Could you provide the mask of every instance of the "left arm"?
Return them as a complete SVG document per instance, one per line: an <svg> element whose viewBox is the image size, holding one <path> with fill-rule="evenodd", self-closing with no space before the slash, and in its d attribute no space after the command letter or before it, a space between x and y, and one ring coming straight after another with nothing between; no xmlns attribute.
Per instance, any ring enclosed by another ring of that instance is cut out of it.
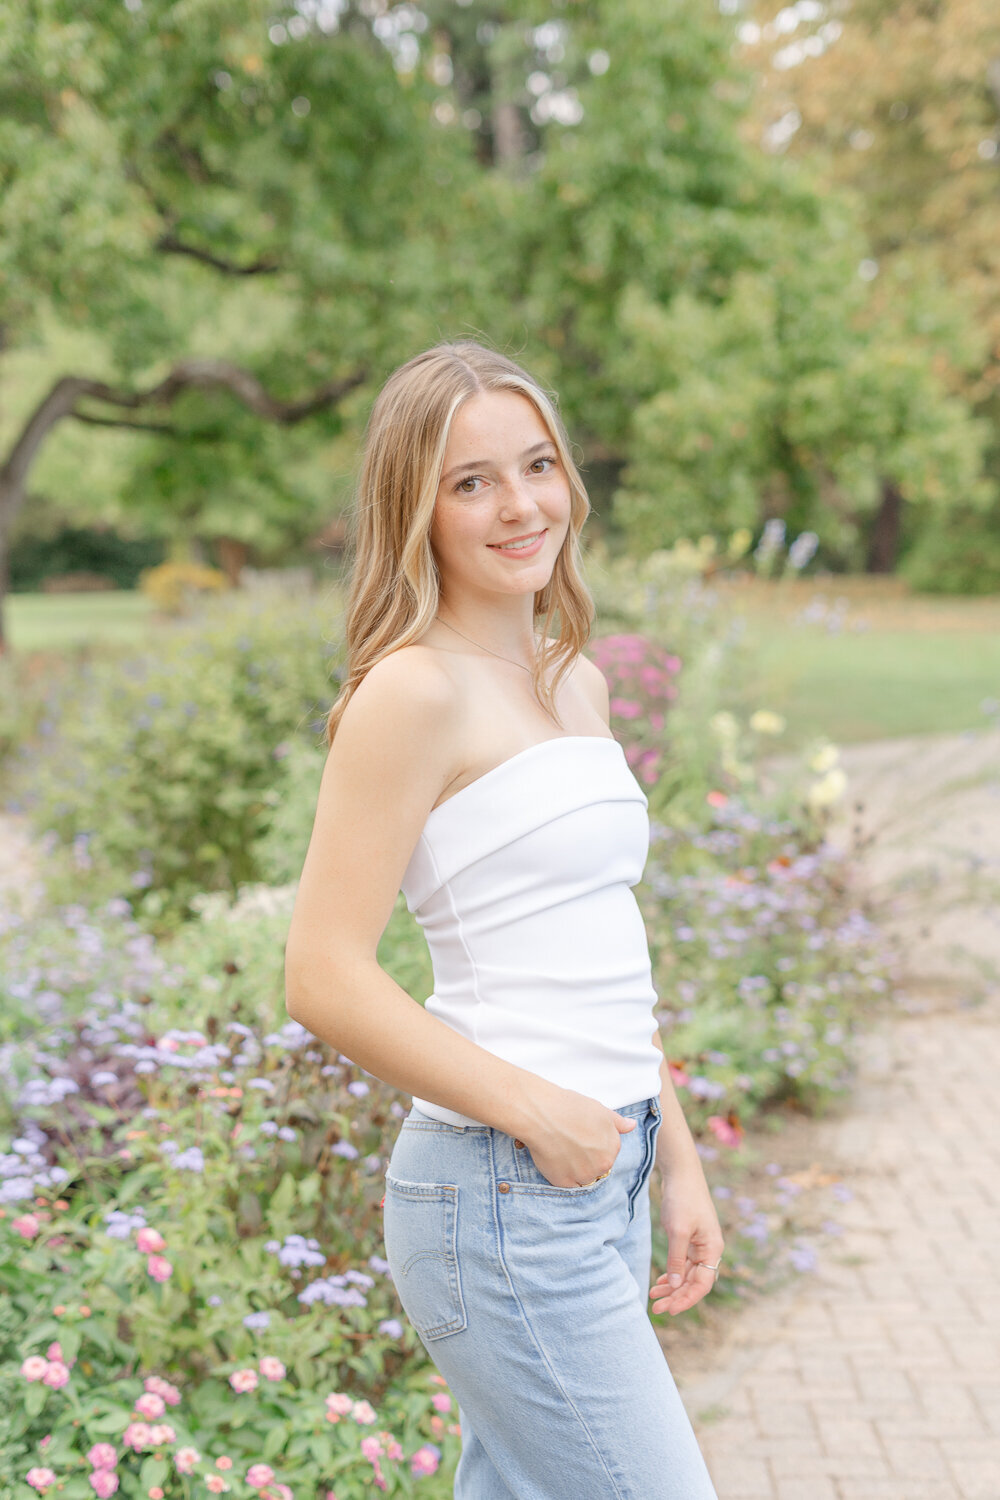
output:
<svg viewBox="0 0 1000 1500"><path fill-rule="evenodd" d="M668 1236L668 1267L650 1290L653 1314L668 1311L672 1316L689 1309L715 1286L715 1273L699 1262L718 1265L725 1246L718 1218L696 1146L672 1082L665 1054L660 1067L661 1089L659 1098L662 1121L656 1146L656 1163L661 1175L661 1223ZM577 681L606 724L610 728L610 700L607 682L597 665L581 654L576 662ZM664 1053L659 1026L652 1041Z"/></svg>

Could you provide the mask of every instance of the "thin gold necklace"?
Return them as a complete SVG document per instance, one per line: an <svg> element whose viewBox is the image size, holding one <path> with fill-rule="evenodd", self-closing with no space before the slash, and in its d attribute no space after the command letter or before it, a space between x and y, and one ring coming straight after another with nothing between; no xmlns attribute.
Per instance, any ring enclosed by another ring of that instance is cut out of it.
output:
<svg viewBox="0 0 1000 1500"><path fill-rule="evenodd" d="M475 645L480 649L518 667L531 675L531 668L526 667L522 664L495 652L469 637L448 622L443 620L440 616L436 616L438 621L470 643Z"/></svg>

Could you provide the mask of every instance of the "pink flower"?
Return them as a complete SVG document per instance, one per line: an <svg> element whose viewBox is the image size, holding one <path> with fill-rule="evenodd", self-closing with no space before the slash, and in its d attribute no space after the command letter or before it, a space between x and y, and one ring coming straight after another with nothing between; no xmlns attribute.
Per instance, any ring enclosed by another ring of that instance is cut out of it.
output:
<svg viewBox="0 0 1000 1500"><path fill-rule="evenodd" d="M117 1461L117 1456L115 1448L109 1442L95 1443L86 1455L87 1459L95 1469L108 1469L113 1468Z"/></svg>
<svg viewBox="0 0 1000 1500"><path fill-rule="evenodd" d="M135 1399L135 1411L142 1417L154 1419L164 1414L165 1404L161 1396L155 1393L148 1392Z"/></svg>
<svg viewBox="0 0 1000 1500"><path fill-rule="evenodd" d="M228 1491L229 1487L222 1476L210 1474L205 1479L206 1488L215 1493L220 1493Z"/></svg>
<svg viewBox="0 0 1000 1500"><path fill-rule="evenodd" d="M450 1396L444 1393L440 1393L432 1396L432 1405L436 1411L445 1413L450 1412L452 1403Z"/></svg>
<svg viewBox="0 0 1000 1500"><path fill-rule="evenodd" d="M29 1470L25 1477L27 1482L41 1492L56 1482L56 1476L53 1470L44 1467L36 1466Z"/></svg>
<svg viewBox="0 0 1000 1500"><path fill-rule="evenodd" d="M360 1445L360 1450L363 1456L370 1461L375 1461L382 1452L382 1443L379 1436L373 1435L362 1439Z"/></svg>
<svg viewBox="0 0 1000 1500"><path fill-rule="evenodd" d="M233 1459L227 1455L220 1455L216 1460L216 1467L221 1471L228 1470L233 1467Z"/></svg>
<svg viewBox="0 0 1000 1500"><path fill-rule="evenodd" d="M690 1077L683 1069L668 1061L668 1070L670 1079L675 1086L684 1087L688 1085L690 1081Z"/></svg>
<svg viewBox="0 0 1000 1500"><path fill-rule="evenodd" d="M270 1483L275 1478L273 1469L267 1463L256 1463L249 1468L246 1475L246 1482L253 1488L261 1488Z"/></svg>
<svg viewBox="0 0 1000 1500"><path fill-rule="evenodd" d="M178 1405L181 1398L178 1388L163 1378L155 1375L144 1378L144 1389L161 1397L167 1405Z"/></svg>
<svg viewBox="0 0 1000 1500"><path fill-rule="evenodd" d="M56 1389L62 1388L69 1380L71 1372L68 1366L59 1359L50 1361L42 1378L44 1383L51 1388Z"/></svg>
<svg viewBox="0 0 1000 1500"><path fill-rule="evenodd" d="M20 1368L20 1373L29 1381L34 1381L42 1379L48 1369L49 1363L44 1357L37 1355L26 1357Z"/></svg>
<svg viewBox="0 0 1000 1500"><path fill-rule="evenodd" d="M379 1435L383 1441L385 1454L394 1461L398 1461L404 1459L404 1453L400 1444L391 1435L388 1431L382 1431Z"/></svg>
<svg viewBox="0 0 1000 1500"><path fill-rule="evenodd" d="M273 1381L280 1381L286 1375L286 1368L279 1358L271 1356L263 1356L259 1362L260 1373L267 1379Z"/></svg>
<svg viewBox="0 0 1000 1500"><path fill-rule="evenodd" d="M229 1383L234 1390L241 1393L255 1390L259 1383L257 1374L252 1368L243 1368L232 1373L229 1378Z"/></svg>
<svg viewBox="0 0 1000 1500"><path fill-rule="evenodd" d="M106 1500L118 1490L120 1481L118 1474L106 1468L101 1468L93 1470L88 1479L99 1500Z"/></svg>
<svg viewBox="0 0 1000 1500"><path fill-rule="evenodd" d="M151 1440L151 1430L149 1424L142 1422L133 1422L128 1425L122 1437L124 1447L134 1447L137 1451L149 1445Z"/></svg>
<svg viewBox="0 0 1000 1500"><path fill-rule="evenodd" d="M136 1233L136 1245L138 1250L143 1253L160 1252L166 1247L166 1242L162 1235L154 1228L148 1227L142 1227Z"/></svg>
<svg viewBox="0 0 1000 1500"><path fill-rule="evenodd" d="M708 804L714 807L724 807L728 802L729 798L727 794L721 791L714 790L707 793L705 799Z"/></svg>
<svg viewBox="0 0 1000 1500"><path fill-rule="evenodd" d="M728 1120L720 1116L714 1115L708 1117L707 1123L721 1143L733 1147L739 1146L742 1138L743 1132L741 1127L732 1125Z"/></svg>
<svg viewBox="0 0 1000 1500"><path fill-rule="evenodd" d="M151 1431L151 1442L154 1447L159 1447L174 1442L176 1438L176 1433L173 1427L166 1423L152 1426Z"/></svg>
<svg viewBox="0 0 1000 1500"><path fill-rule="evenodd" d="M198 1450L191 1446L179 1449L174 1456L174 1463L180 1473L191 1473L199 1461L201 1456Z"/></svg>
<svg viewBox="0 0 1000 1500"><path fill-rule="evenodd" d="M351 1410L351 1417L360 1424L372 1424L378 1416L375 1411L367 1401L362 1400L353 1402Z"/></svg>
<svg viewBox="0 0 1000 1500"><path fill-rule="evenodd" d="M148 1273L157 1282L162 1283L169 1279L172 1274L173 1269L172 1262L157 1254L153 1254L148 1257L147 1264Z"/></svg>
<svg viewBox="0 0 1000 1500"><path fill-rule="evenodd" d="M634 719L640 716L642 712L642 705L636 700L615 697L610 700L610 709L612 713L627 719Z"/></svg>
<svg viewBox="0 0 1000 1500"><path fill-rule="evenodd" d="M331 1393L326 1398L325 1402L327 1419L332 1423L339 1422L340 1418L350 1412L353 1405L353 1400L349 1395L342 1393Z"/></svg>
<svg viewBox="0 0 1000 1500"><path fill-rule="evenodd" d="M661 731L665 721L663 713L658 712L651 712L649 716L649 722L652 729L657 732Z"/></svg>
<svg viewBox="0 0 1000 1500"><path fill-rule="evenodd" d="M664 659L664 663L668 670L675 673L679 671L682 665L682 659L675 655L669 655Z"/></svg>
<svg viewBox="0 0 1000 1500"><path fill-rule="evenodd" d="M158 1486L154 1486L149 1489L148 1494L149 1500L164 1500L164 1492L162 1488Z"/></svg>
<svg viewBox="0 0 1000 1500"><path fill-rule="evenodd" d="M53 1341L49 1346L46 1352L47 1356L50 1361L62 1361L63 1355L61 1345L58 1341Z"/></svg>
<svg viewBox="0 0 1000 1500"><path fill-rule="evenodd" d="M25 1239L33 1238L39 1231L41 1224L37 1216L31 1213L27 1213L12 1221L11 1227Z"/></svg>
<svg viewBox="0 0 1000 1500"><path fill-rule="evenodd" d="M431 1475L435 1473L439 1465L439 1458L430 1446L424 1445L413 1454L411 1460L411 1472L415 1475L420 1476Z"/></svg>

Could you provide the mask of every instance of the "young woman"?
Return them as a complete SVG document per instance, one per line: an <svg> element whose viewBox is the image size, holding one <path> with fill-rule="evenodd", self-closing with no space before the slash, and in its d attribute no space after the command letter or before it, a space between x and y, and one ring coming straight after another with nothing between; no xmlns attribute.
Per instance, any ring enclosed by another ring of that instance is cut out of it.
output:
<svg viewBox="0 0 1000 1500"><path fill-rule="evenodd" d="M432 347L393 372L376 400L368 425L355 519L355 560L347 611L347 673L329 717L330 747L287 943L285 996L290 1016L366 1070L413 1097L385 1171L384 1247L402 1307L458 1400L463 1449L453 1491L460 1500L713 1500L716 1493L645 1306L651 1273L650 1172L659 1167L669 1263L648 1292L654 1312L682 1313L714 1286L724 1242L697 1152L671 1084L658 1035L647 938L633 892L648 854L647 801L609 727L609 688L583 650L595 613L580 571L579 536L590 506L559 414L537 382L513 361L470 340ZM377 965L376 948L400 890L427 935L435 992L420 1006Z"/></svg>

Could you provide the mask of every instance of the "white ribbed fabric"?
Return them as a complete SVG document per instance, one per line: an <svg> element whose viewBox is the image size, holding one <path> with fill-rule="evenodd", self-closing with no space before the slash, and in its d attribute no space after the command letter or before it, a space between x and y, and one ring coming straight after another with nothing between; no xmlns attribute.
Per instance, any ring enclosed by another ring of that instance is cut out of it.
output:
<svg viewBox="0 0 1000 1500"><path fill-rule="evenodd" d="M603 736L557 736L528 747L466 786L431 811L402 879L406 904L425 931L433 967L434 989L425 1008L463 1035L503 1059L615 1108L660 1094L662 1053L653 1041L656 1003L646 931L632 887L641 879L649 847L648 800L631 772L619 741ZM413 1104L430 1116L456 1125L486 1123L415 1096Z"/></svg>

